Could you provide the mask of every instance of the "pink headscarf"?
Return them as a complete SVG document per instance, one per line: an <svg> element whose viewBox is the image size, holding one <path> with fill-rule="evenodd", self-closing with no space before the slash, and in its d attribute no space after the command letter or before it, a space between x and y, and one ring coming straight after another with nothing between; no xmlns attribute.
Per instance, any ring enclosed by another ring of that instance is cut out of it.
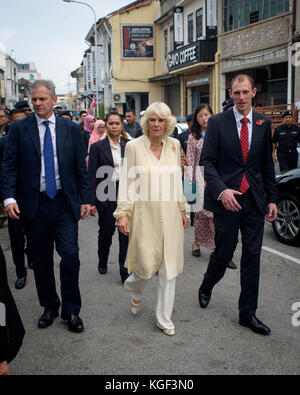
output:
<svg viewBox="0 0 300 395"><path fill-rule="evenodd" d="M105 122L101 120L97 121L96 122L94 128L94 129L90 138L89 143L88 152L90 152L90 149L91 145L102 139L105 134L105 132L102 134L99 133L98 128L100 126L105 126Z"/></svg>
<svg viewBox="0 0 300 395"><path fill-rule="evenodd" d="M86 117L84 121L84 130L90 133L94 132L93 131L93 130L90 126L90 122L94 120L95 118L93 116L89 115L87 116Z"/></svg>

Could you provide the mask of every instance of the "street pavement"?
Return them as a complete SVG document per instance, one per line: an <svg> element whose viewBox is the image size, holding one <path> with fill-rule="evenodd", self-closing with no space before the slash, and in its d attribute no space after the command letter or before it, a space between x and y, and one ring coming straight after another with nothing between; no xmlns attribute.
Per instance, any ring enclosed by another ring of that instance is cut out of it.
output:
<svg viewBox="0 0 300 395"><path fill-rule="evenodd" d="M15 275L9 245L7 226L0 230L0 239L7 261L9 282L26 329L24 344L17 358L10 366L11 375L99 375L200 375L225 374L266 375L300 374L300 326L292 326L292 305L300 300L300 248L290 247L278 243L270 226L266 225L264 245L294 258L295 262L268 251L262 251L260 306L257 315L265 323L271 327L273 334L269 337L260 336L238 325L239 271L228 270L222 282L215 288L210 305L206 310L200 310L198 300L198 290L209 260L209 251L204 249L200 258L192 257L193 227L186 229L185 252L185 271L178 279L173 319L177 331L175 337L167 337L155 327L155 306L157 295L157 276L153 278L146 289L141 312L137 317L130 314L129 298L120 281L118 265L117 233L114 238L110 256L108 274L102 277L97 270L97 219L90 218L80 223L80 242L81 272L80 281L83 303L81 315L86 327L84 334L74 334L68 331L66 324L58 317L52 327L42 331L37 328L37 322L42 312L37 300L33 272L29 270L27 286L19 292L14 289ZM239 265L241 249L239 244L233 261ZM59 258L56 254L56 274L59 290Z"/></svg>

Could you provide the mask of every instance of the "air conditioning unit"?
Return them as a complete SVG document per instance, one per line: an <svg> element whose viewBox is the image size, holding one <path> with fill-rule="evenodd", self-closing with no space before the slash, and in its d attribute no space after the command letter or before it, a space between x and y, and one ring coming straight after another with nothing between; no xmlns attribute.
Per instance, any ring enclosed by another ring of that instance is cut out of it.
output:
<svg viewBox="0 0 300 395"><path fill-rule="evenodd" d="M113 96L113 102L116 104L122 104L126 103L126 97L125 93L114 93Z"/></svg>

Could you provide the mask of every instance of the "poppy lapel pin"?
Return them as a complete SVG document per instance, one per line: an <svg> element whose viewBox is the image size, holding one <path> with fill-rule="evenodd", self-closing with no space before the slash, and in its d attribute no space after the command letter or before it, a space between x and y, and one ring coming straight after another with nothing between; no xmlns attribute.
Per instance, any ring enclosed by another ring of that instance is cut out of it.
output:
<svg viewBox="0 0 300 395"><path fill-rule="evenodd" d="M263 124L264 122L265 124L265 119L259 119L261 120L257 120L256 123L258 126L262 126Z"/></svg>

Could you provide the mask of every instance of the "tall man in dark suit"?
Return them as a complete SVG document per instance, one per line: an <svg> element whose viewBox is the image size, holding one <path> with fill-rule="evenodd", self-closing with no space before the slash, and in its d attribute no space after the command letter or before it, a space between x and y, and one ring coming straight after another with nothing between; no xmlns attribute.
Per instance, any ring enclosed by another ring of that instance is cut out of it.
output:
<svg viewBox="0 0 300 395"><path fill-rule="evenodd" d="M24 220L29 247L33 263L38 296L41 305L45 310L38 323L39 328L43 329L49 327L57 316L61 304L55 286L53 254L55 241L57 251L61 258L60 269L62 304L62 318L68 321L68 326L71 331L79 333L84 330L82 321L79 317L81 306L81 298L79 288L79 271L78 220L87 218L90 212L90 192L87 172L84 157L84 148L79 128L76 124L60 118L56 118L53 112L53 108L57 101L54 84L50 81L40 80L32 85L32 101L35 112L24 120L14 123L11 127L2 164L2 193L7 213L11 218Z"/></svg>
<svg viewBox="0 0 300 395"><path fill-rule="evenodd" d="M241 280L241 293L239 302L240 320L240 325L248 327L257 333L264 335L270 335L270 329L256 318L259 288L260 259L264 230L265 215L268 222L274 221L277 216L277 193L272 155L271 121L252 110L252 100L256 94L256 90L253 79L246 75L239 75L232 81L230 94L235 103L235 107L231 110L212 117L209 121L200 164L204 167L205 179L207 183L205 194L205 209L214 213L215 235L216 250L211 255L209 265L199 292L199 300L201 308L206 308L209 303L214 286L222 279L225 273L227 264L232 258L238 242L238 233L241 229L242 239Z"/></svg>

